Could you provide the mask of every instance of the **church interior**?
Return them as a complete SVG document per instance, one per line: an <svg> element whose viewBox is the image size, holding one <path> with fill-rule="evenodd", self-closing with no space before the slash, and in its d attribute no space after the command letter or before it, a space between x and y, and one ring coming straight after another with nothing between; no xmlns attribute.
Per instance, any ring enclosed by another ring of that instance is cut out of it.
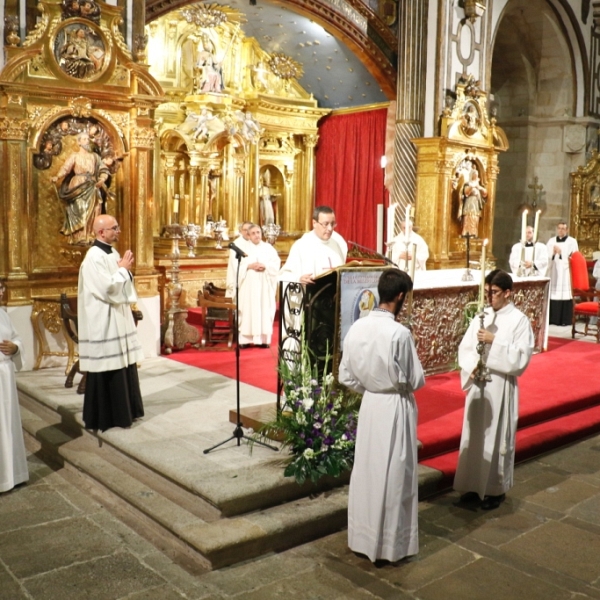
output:
<svg viewBox="0 0 600 600"><path fill-rule="evenodd" d="M76 355L73 340L64 334L61 295L76 299L80 264L93 241L92 220L100 212L115 216L122 232L118 250L132 249L140 319L136 327L146 360L166 379L160 356L200 343L198 331L185 322L205 283L224 287L231 241L244 221L256 222L284 262L294 242L311 229L313 207L326 204L335 211L338 232L347 240L353 259L389 256L388 242L410 221L429 246L425 286L415 291L414 306L419 352L427 357L427 375L453 369L465 302L472 301L478 290L447 292L457 271L497 267L507 269L511 247L522 238L524 219L535 228L536 239L546 243L563 220L588 262L600 257L600 3L587 0L287 0L0 0L0 34L5 44L0 67L0 279L6 288L2 301L24 344L24 370L32 375L23 385L23 395L36 396L50 384L60 389ZM259 510L257 496L271 494L270 503L296 500L302 494L264 474L258 491L240 474L248 488L242 492L229 480L211 488L217 467L201 482L189 481L198 457L189 455L177 465L167 450L163 457L139 431L138 436L106 438L128 458L147 453L149 478L162 468L189 494L207 494L201 515L208 525L166 536L175 554L184 555L179 542L201 545L206 559L201 568L219 568L265 552L265 537L277 536L275 521L293 522L292 511L276 517L259 542L252 537L263 524L250 518L246 546L220 545L240 524L230 523L216 533L216 515L230 517ZM537 351L548 348L547 321L537 316L548 295L545 280L517 285L516 303L531 313ZM204 414L186 412L196 376L176 371L188 395L176 395L188 435L196 434ZM463 214L464 190L473 180L481 191L479 213L468 223ZM346 507L336 491L328 509L326 533L340 528ZM57 402L72 416L82 398L61 389ZM230 480L235 461L219 455L212 459ZM239 459L246 470L268 460L257 451L257 457ZM168 395L169 386L151 381L146 373L146 388ZM89 438L68 459L79 469L77 451L91 452ZM222 408L215 400L207 410L212 419ZM203 374L202 385L219 387ZM262 390L251 401L266 401ZM172 442L161 432L159 444Z"/></svg>

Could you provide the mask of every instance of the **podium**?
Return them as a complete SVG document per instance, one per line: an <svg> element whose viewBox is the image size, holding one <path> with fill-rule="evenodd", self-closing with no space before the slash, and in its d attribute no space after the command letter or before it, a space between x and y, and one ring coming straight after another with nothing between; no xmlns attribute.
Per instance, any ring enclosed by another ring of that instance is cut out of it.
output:
<svg viewBox="0 0 600 600"><path fill-rule="evenodd" d="M280 289L280 359L294 361L300 351L303 332L320 374L322 374L328 353L330 358L330 369L337 378L339 364L344 338L352 323L378 305L377 283L384 270L395 267L370 261L353 261L316 277L314 284L304 286L298 283L282 282Z"/></svg>

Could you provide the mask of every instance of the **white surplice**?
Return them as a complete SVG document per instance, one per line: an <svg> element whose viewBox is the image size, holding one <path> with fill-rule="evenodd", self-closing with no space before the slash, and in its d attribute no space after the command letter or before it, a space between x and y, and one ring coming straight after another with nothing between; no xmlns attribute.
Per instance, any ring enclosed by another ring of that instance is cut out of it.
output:
<svg viewBox="0 0 600 600"><path fill-rule="evenodd" d="M119 254L114 248L109 254L100 247L101 242L97 241L88 251L80 267L78 290L78 329L80 366L82 371L101 372L121 369L142 361L144 357L138 338L137 332L130 305L138 299L132 278L128 270L118 266Z"/></svg>
<svg viewBox="0 0 600 600"><path fill-rule="evenodd" d="M513 245L509 259L509 264L513 274L517 276L521 261L526 262L533 262L534 267L524 268L524 276L528 276L532 275L544 277L546 274L548 266L548 250L546 245L540 242L536 242L535 245L523 247L522 243L517 243Z"/></svg>
<svg viewBox="0 0 600 600"><path fill-rule="evenodd" d="M271 244L261 241L258 245L251 242L244 246L249 256L243 258L240 265L239 312L239 344L270 344L276 307L276 298L277 276L281 262L277 252ZM258 262L265 266L265 271L259 271L248 269L248 265Z"/></svg>
<svg viewBox="0 0 600 600"><path fill-rule="evenodd" d="M418 476L416 427L417 423L417 406L412 392L424 385L424 375L410 332L395 320L391 313L376 309L352 325L345 338L343 355L339 370L339 381L353 390L364 394L359 414L354 465L351 476L348 509L348 544L351 550L364 554L372 561L379 559L394 561L418 553Z"/></svg>
<svg viewBox="0 0 600 600"><path fill-rule="evenodd" d="M15 486L28 480L29 478L16 383L15 370L21 369L22 343L8 315L4 310L0 308L0 340L9 340L18 346L18 353L8 356L0 352L0 492L8 491Z"/></svg>
<svg viewBox="0 0 600 600"><path fill-rule="evenodd" d="M454 489L462 493L475 492L483 499L486 495L498 496L509 490L513 484L516 433L518 418L518 393L517 376L521 375L528 365L534 348L534 338L529 319L511 303L496 312L491 308L487 308L484 323L485 328L496 336L491 345L486 345L485 358L492 379L482 386L470 378L480 359L476 349L480 322L478 316L473 319L459 347L458 359L461 370L462 388L467 392L457 471L454 482Z"/></svg>
<svg viewBox="0 0 600 600"><path fill-rule="evenodd" d="M422 237L413 231L410 231L408 238L408 254L412 256L413 252L413 245L416 245L416 259L415 270L426 270L426 262L429 257L428 245ZM391 259L400 269L405 270L410 274L412 267L412 258L408 262L408 269L406 263L406 259L401 259L400 254L407 251L405 232L401 232L393 238L393 244L391 252Z"/></svg>
<svg viewBox="0 0 600 600"><path fill-rule="evenodd" d="M572 253L578 250L578 244L576 239L568 235L565 240L561 242L557 241L557 237L555 236L548 241L547 246L549 262L548 276L551 280L550 287L550 299L563 301L572 299L572 295L570 277L570 269L569 258ZM561 250L560 254L554 254L554 245L560 246Z"/></svg>
<svg viewBox="0 0 600 600"><path fill-rule="evenodd" d="M326 241L320 239L313 230L305 234L292 245L288 257L279 274L279 280L286 282L299 282L301 276L309 274L316 277L327 271L345 264L348 248L344 239L334 231L330 239Z"/></svg>

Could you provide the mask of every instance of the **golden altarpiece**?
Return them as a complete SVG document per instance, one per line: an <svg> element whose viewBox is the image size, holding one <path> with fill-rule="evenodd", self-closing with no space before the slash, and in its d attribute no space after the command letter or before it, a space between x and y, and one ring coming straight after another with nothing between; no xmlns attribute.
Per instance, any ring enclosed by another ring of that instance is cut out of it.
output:
<svg viewBox="0 0 600 600"><path fill-rule="evenodd" d="M440 136L413 140L417 148L417 177L415 211L415 221L420 233L429 243L430 255L429 263L433 269L459 268L466 266L468 241L472 257L479 258L483 241L488 240L487 260L493 264L493 228L499 152L508 150L508 141L502 129L496 125L496 118L488 116L487 95L479 89L479 83L471 76L462 79L456 86L455 97L448 95L447 104L440 121Z"/></svg>
<svg viewBox="0 0 600 600"><path fill-rule="evenodd" d="M239 225L247 220L266 226L275 225L278 232L277 248L285 252L297 236L309 229L314 197L314 152L318 137L317 123L330 110L318 109L316 100L302 89L296 80L302 75L302 66L289 57L280 53L268 54L261 49L256 39L245 37L241 27L245 15L226 6L198 4L174 11L147 25L149 70L164 88L167 101L158 108L156 113L160 144L159 182L160 206L154 216L156 266L168 279L170 245L168 224L176 217L181 224L198 226L196 257L182 258L180 264L181 306L195 306L196 293L206 279L223 283L228 252L225 245L216 250L215 234L233 237Z"/></svg>
<svg viewBox="0 0 600 600"><path fill-rule="evenodd" d="M594 150L591 159L585 166L579 167L577 171L571 174L571 195L570 202L571 208L569 234L577 239L580 250L588 260L592 259L594 252L600 251L600 155Z"/></svg>
<svg viewBox="0 0 600 600"><path fill-rule="evenodd" d="M38 4L42 17L21 46L7 46L7 63L0 76L0 158L4 176L0 178L3 227L1 231L0 273L8 279L8 302L12 305L29 305L36 296L57 296L62 291L76 293L78 267L91 240L91 225L95 212L101 210L115 215L122 228L121 245L133 250L136 257L136 285L141 297L157 295L157 278L153 265L152 229L155 143L154 110L162 100L162 91L145 66L135 63L120 33L121 9L100 2L86 3L87 11L71 14L65 3L48 0Z"/></svg>

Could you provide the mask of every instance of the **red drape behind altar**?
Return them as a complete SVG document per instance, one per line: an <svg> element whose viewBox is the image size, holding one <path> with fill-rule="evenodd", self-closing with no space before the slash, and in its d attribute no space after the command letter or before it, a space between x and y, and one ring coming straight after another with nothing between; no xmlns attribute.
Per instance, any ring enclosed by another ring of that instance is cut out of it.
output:
<svg viewBox="0 0 600 600"><path fill-rule="evenodd" d="M319 140L316 152L316 206L323 205L331 206L335 211L338 224L337 231L347 240L375 249L376 245L377 205L384 203L384 174L381 165L381 158L385 152L385 144L387 109L374 110L326 117L319 126Z"/></svg>

